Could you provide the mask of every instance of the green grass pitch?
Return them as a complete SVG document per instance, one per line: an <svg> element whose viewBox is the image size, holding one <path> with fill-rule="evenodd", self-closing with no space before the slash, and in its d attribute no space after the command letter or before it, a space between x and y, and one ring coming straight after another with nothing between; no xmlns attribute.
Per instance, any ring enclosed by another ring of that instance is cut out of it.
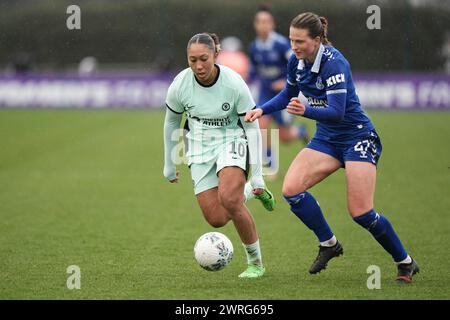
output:
<svg viewBox="0 0 450 320"><path fill-rule="evenodd" d="M397 271L390 258L367 232L352 221L346 210L345 183L342 169L312 189L333 230L344 246L345 256L331 261L327 270L318 275L308 275L308 269L317 252L315 236L289 210L281 195L282 178L268 183L278 198L278 209L269 215L255 199L248 205L256 221L267 271L265 277L253 281L236 277L245 268L245 253L232 224L217 230L229 236L235 246L235 256L230 266L217 273L203 271L193 259L193 246L199 235L213 230L203 219L194 196L187 166L180 167L181 183L172 186L162 177L163 155L163 113L158 111L3 110L0 115L0 299L450 299L449 247L450 239L450 112L369 112L383 141L383 152L379 167L375 208L390 219L408 251L420 263L421 271L410 286L397 286L393 280ZM302 146L299 142L281 146L281 176L286 172L289 163ZM66 285L68 265L78 265L81 270L81 290L69 290ZM366 271L371 264L381 267L381 290L369 290L366 285L369 275ZM313 130L313 121L308 121L309 128Z"/></svg>

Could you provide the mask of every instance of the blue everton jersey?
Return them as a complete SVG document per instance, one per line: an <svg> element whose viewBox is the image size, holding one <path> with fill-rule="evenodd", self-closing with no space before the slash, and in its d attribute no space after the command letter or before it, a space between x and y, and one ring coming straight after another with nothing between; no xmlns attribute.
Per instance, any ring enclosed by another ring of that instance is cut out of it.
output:
<svg viewBox="0 0 450 320"><path fill-rule="evenodd" d="M275 32L271 32L268 38L265 42L258 38L251 43L249 55L251 63L250 80L258 79L260 82L260 94L258 104L262 104L278 93L278 92L272 90L271 86L274 81L281 79L286 79L287 71L286 65L292 52L290 46L290 41L285 37Z"/></svg>
<svg viewBox="0 0 450 320"><path fill-rule="evenodd" d="M335 122L317 121L316 138L337 142L365 134L369 131L375 129L369 118L363 110L358 97L355 91L349 63L339 51L333 47L321 45L313 64L310 64L303 60L298 60L294 54L291 55L288 64L288 71L287 82L291 85L296 85L301 92L308 100L308 104L314 108L328 108L328 96L335 94L346 93L344 116L342 121L337 123Z"/></svg>

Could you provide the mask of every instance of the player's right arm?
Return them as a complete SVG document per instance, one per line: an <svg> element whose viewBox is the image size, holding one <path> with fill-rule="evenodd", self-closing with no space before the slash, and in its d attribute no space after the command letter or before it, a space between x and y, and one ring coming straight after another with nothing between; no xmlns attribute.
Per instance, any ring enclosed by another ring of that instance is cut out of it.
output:
<svg viewBox="0 0 450 320"><path fill-rule="evenodd" d="M166 113L164 125L164 166L163 175L172 183L177 183L179 174L176 170L175 158L176 154L175 150L177 146L179 135L177 133L180 128L184 109L179 101L178 92L174 81L169 88L166 100Z"/></svg>

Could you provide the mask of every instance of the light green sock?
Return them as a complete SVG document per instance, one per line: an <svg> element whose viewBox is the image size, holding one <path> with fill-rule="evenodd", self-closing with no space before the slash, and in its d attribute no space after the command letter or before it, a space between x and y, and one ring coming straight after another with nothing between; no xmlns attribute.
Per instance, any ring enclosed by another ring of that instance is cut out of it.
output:
<svg viewBox="0 0 450 320"><path fill-rule="evenodd" d="M246 245L247 244L243 244L244 247L246 252L247 260L248 264L251 265L251 264L255 265L262 266L262 259L260 246L259 242L259 238L255 243Z"/></svg>

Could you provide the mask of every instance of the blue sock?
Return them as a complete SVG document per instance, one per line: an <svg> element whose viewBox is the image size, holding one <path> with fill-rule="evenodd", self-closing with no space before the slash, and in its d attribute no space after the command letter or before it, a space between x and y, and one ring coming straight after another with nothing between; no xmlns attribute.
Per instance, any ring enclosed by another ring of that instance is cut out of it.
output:
<svg viewBox="0 0 450 320"><path fill-rule="evenodd" d="M395 231L389 221L383 216L376 213L373 209L368 212L360 216L353 218L358 224L367 229L382 246L387 252L391 254L395 262L399 262L407 258L407 253L402 244Z"/></svg>
<svg viewBox="0 0 450 320"><path fill-rule="evenodd" d="M299 139L304 139L307 134L307 130L306 125L303 124L297 127L297 135Z"/></svg>
<svg viewBox="0 0 450 320"><path fill-rule="evenodd" d="M267 147L267 149L266 153L268 162L267 161L267 166L270 167L272 166L272 159L271 148L269 147Z"/></svg>
<svg viewBox="0 0 450 320"><path fill-rule="evenodd" d="M291 206L291 211L310 229L315 233L320 242L327 241L333 237L333 233L327 223L324 217L321 209L318 203L315 199L309 192L303 192L293 196L283 196Z"/></svg>

